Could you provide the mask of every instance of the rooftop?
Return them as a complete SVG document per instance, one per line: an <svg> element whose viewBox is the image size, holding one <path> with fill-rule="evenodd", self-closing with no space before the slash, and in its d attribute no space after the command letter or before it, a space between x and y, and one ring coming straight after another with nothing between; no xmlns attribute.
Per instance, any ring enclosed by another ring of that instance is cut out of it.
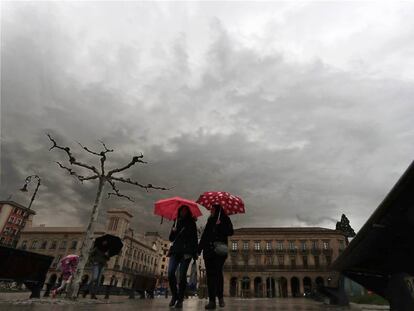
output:
<svg viewBox="0 0 414 311"><path fill-rule="evenodd" d="M333 229L324 228L320 227L243 227L245 228L241 228L235 229L235 234L249 234L262 233L267 232L271 234L278 233L289 233L293 234L302 233L309 233L307 232L316 233L324 233L341 234L341 232Z"/></svg>
<svg viewBox="0 0 414 311"><path fill-rule="evenodd" d="M34 210L28 208L14 201L4 200L5 201L0 201L0 205L7 204L12 206L15 207L19 208L30 213L31 214L36 214Z"/></svg>

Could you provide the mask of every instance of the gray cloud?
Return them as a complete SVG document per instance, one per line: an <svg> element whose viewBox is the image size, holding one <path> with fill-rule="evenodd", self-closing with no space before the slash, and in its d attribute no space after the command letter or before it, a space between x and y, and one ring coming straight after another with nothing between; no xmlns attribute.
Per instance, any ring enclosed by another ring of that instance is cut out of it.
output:
<svg viewBox="0 0 414 311"><path fill-rule="evenodd" d="M236 226L270 226L313 225L334 226L334 220L346 213L356 228L360 227L412 160L414 131L412 106L413 82L409 79L381 76L335 67L329 57L293 62L285 49L262 53L257 46L249 46L226 24L226 16L216 16L212 7L196 26L190 25L200 13L189 5L176 8L131 3L131 10L115 5L71 4L3 3L1 122L2 139L1 154L1 195L4 199L10 194L23 203L29 200L16 192L27 174L38 173L44 182L35 205L38 222L56 225L85 223L94 198L95 183L80 184L60 170L53 161L65 159L63 153L48 150L49 144L44 132L50 132L63 144L71 146L83 161L97 161L77 149L76 141L98 149L100 138L116 150L107 163L113 168L127 162L134 153L143 152L150 164L131 169L125 174L143 182L175 187L173 191L147 193L126 185L119 188L136 199L135 203L113 198L104 201L104 210L115 205L133 209L137 228L167 230L152 213L153 201L172 195L179 195L194 199L205 190L226 190L241 196L246 202L247 214L233 217ZM110 10L123 20L107 17ZM391 38L403 47L407 42ZM275 21L269 21L265 34ZM140 17L143 27L135 23Z"/></svg>

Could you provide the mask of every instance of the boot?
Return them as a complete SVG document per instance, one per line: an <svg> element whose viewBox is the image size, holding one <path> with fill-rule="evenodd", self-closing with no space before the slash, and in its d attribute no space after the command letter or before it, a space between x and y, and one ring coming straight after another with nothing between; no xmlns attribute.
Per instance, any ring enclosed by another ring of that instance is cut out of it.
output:
<svg viewBox="0 0 414 311"><path fill-rule="evenodd" d="M215 301L209 301L209 302L205 307L206 310L211 310L216 309L216 305Z"/></svg>
<svg viewBox="0 0 414 311"><path fill-rule="evenodd" d="M219 298L219 306L222 308L226 307L225 306L224 298Z"/></svg>
<svg viewBox="0 0 414 311"><path fill-rule="evenodd" d="M175 308L178 309L182 309L183 307L183 301L182 300L178 300L176 304L175 303Z"/></svg>
<svg viewBox="0 0 414 311"><path fill-rule="evenodd" d="M177 300L178 299L174 296L173 295L169 304L170 307L172 307L176 304Z"/></svg>

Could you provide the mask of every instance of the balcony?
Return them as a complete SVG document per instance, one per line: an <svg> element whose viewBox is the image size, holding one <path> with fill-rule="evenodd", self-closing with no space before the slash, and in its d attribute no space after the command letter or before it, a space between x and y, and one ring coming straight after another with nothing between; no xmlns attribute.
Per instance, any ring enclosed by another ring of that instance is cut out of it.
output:
<svg viewBox="0 0 414 311"><path fill-rule="evenodd" d="M288 253L292 255L296 255L298 251L295 247L294 249L290 249L289 248Z"/></svg>
<svg viewBox="0 0 414 311"><path fill-rule="evenodd" d="M276 254L285 254L286 252L286 250L284 249L276 249Z"/></svg>

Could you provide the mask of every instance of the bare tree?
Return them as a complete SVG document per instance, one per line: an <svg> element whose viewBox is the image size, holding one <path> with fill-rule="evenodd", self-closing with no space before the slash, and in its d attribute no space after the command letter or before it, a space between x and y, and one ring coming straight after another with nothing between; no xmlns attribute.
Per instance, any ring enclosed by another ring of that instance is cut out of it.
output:
<svg viewBox="0 0 414 311"><path fill-rule="evenodd" d="M81 246L79 262L72 284L68 292L68 297L76 299L79 288L80 282L93 244L95 229L104 190L106 183L109 184L113 192L108 192L108 197L113 195L133 201L130 197L121 193L117 186L117 183L124 183L136 186L147 191L151 189L164 190L169 190L168 188L155 186L151 184L142 184L136 181L116 175L127 170L138 163L143 164L148 163L143 160L143 155L133 156L132 160L124 166L107 171L105 168L105 163L108 153L112 153L114 150L109 148L101 141L104 150L99 152L95 152L79 143L82 149L92 155L100 158L100 168L78 161L72 153L69 147L60 146L50 134L46 134L53 145L49 149L59 149L65 152L68 158L71 167L66 166L59 162L56 163L63 169L83 183L85 181L98 180L98 186L96 195L90 218L86 230L85 236ZM91 171L92 175L84 176L71 169L75 166Z"/></svg>

